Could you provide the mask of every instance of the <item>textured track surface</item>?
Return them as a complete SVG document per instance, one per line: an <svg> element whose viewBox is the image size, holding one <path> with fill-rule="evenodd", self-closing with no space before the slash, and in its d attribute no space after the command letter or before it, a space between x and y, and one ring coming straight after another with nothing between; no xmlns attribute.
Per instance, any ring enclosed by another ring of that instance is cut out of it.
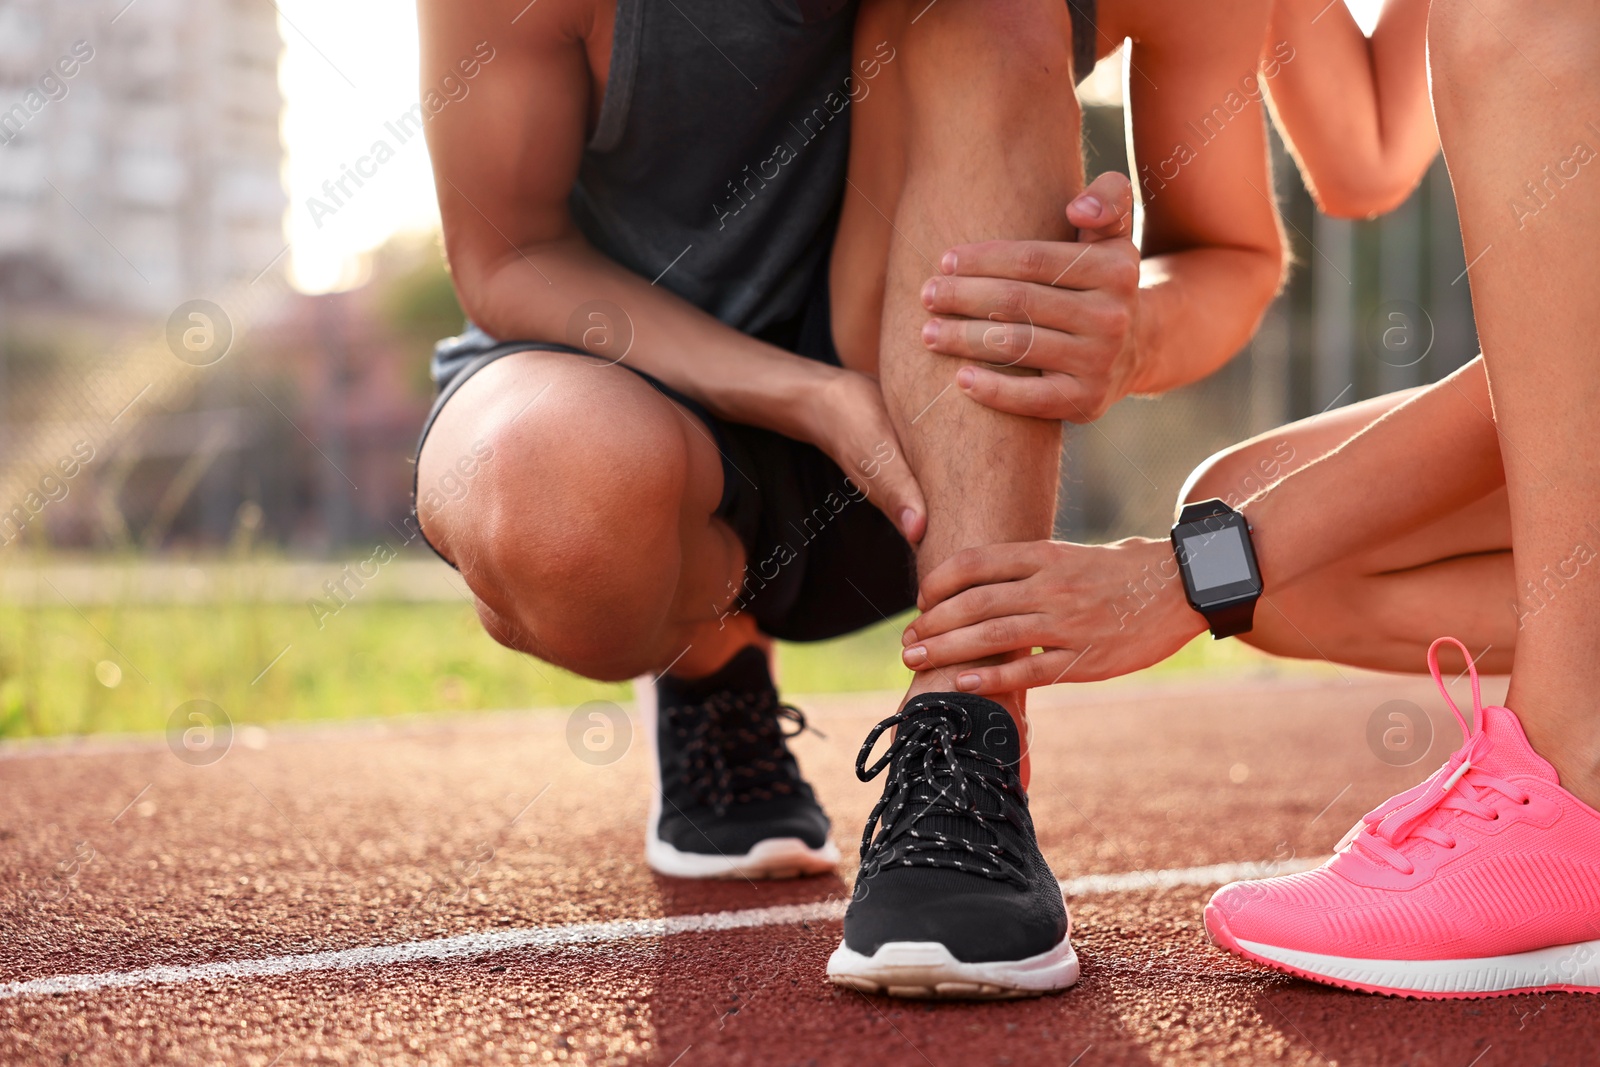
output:
<svg viewBox="0 0 1600 1067"><path fill-rule="evenodd" d="M822 969L840 934L834 905L847 895L857 834L876 793L850 772L857 743L890 702L886 696L801 701L824 738L807 734L796 747L834 821L847 866L840 876L785 883L684 883L651 875L642 860L648 758L639 739L613 764L589 765L569 749L567 715L543 713L242 735L222 761L201 768L181 762L162 742L0 748L0 983L370 947L559 925L676 918L667 937L647 922L600 940L517 946L481 955L0 998L0 1063L158 1062L255 1064L423 1062L858 1064L1438 1064L1450 1067L1593 1062L1600 998L1554 995L1443 1003L1400 1001L1311 986L1222 954L1203 940L1204 887L1120 888L1075 896L1071 905L1083 976L1074 991L1038 1000L986 1004L912 1003L830 987ZM1454 747L1426 680L1347 674L1338 678L1151 689L1120 685L1062 688L1034 697L1033 806L1046 855L1061 878L1321 855L1372 804L1425 774ZM1368 717L1393 698L1426 707L1439 734L1428 757L1409 769L1385 765L1367 746ZM814 903L802 921L708 930L696 915Z"/></svg>

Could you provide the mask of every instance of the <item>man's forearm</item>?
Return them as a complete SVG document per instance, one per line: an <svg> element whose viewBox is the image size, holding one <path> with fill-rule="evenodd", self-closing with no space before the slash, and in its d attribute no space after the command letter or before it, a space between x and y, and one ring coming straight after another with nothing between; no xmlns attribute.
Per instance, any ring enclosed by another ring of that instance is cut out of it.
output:
<svg viewBox="0 0 1600 1067"><path fill-rule="evenodd" d="M490 261L465 254L454 259L457 287L470 318L493 337L559 343L586 351L600 360L638 370L694 400L720 419L759 427L817 447L843 470L911 543L921 539L927 508L907 462L895 462L900 452L878 382L863 374L803 357L749 337L602 256L579 239L569 237L528 246ZM702 436L709 431L689 419Z"/></svg>
<svg viewBox="0 0 1600 1067"><path fill-rule="evenodd" d="M813 400L827 382L829 368L774 347L731 328L666 289L653 285L593 250L581 238L568 237L511 253L460 280L463 302L474 322L495 338L565 343L646 373L700 403L718 417L770 429L801 440L814 440L815 427L810 417Z"/></svg>
<svg viewBox="0 0 1600 1067"><path fill-rule="evenodd" d="M1135 372L1129 393L1156 394L1199 380L1221 367L1251 339L1280 282L1278 257L1263 250L1209 247L1148 257L1141 265L1140 311Z"/></svg>

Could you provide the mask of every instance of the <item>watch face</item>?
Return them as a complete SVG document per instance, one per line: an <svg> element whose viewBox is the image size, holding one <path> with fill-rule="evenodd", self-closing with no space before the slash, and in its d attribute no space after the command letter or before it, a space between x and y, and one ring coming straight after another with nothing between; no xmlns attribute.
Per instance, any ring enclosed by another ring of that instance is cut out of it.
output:
<svg viewBox="0 0 1600 1067"><path fill-rule="evenodd" d="M1194 592L1203 593L1221 586L1249 580L1252 574L1245 554L1242 531L1232 525L1213 532L1209 531L1182 536L1181 541L1189 566Z"/></svg>
<svg viewBox="0 0 1600 1067"><path fill-rule="evenodd" d="M1260 594L1261 588L1259 574L1245 530L1243 516L1235 513L1209 517L1190 524L1181 525L1174 532L1174 540L1190 600L1197 609L1204 610Z"/></svg>

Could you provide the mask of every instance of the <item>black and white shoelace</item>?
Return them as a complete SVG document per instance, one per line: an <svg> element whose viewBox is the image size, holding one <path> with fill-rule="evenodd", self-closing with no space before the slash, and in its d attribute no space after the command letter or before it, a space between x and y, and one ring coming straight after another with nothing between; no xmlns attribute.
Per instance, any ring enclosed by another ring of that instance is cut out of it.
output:
<svg viewBox="0 0 1600 1067"><path fill-rule="evenodd" d="M683 782L696 801L722 815L731 807L795 794L800 780L797 766L785 742L808 728L800 710L779 701L775 693L757 694L719 693L697 704L664 707L664 726L674 732Z"/></svg>
<svg viewBox="0 0 1600 1067"><path fill-rule="evenodd" d="M879 723L868 735L855 760L858 779L867 783L889 768L884 792L865 824L861 847L862 871L868 874L890 866L923 866L959 870L1027 887L1029 883L1018 862L1022 859L1006 848L995 824L1023 827L1018 815L1022 795L1009 768L999 759L968 744L972 735L971 715L965 708L936 701L900 711ZM881 758L869 768L865 764L882 733L897 728L896 736ZM923 825L932 820L945 827Z"/></svg>

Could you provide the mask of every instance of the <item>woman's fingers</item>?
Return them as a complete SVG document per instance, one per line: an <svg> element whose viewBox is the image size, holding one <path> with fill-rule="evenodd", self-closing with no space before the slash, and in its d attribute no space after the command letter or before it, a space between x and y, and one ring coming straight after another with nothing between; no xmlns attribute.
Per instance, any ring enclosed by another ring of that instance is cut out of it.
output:
<svg viewBox="0 0 1600 1067"><path fill-rule="evenodd" d="M1126 237L1131 232L1132 210L1132 192L1130 179L1119 172L1109 171L1100 175L1069 204L1067 210L1067 218L1079 231L1080 242Z"/></svg>
<svg viewBox="0 0 1600 1067"><path fill-rule="evenodd" d="M1030 323L1070 333L1103 333L1115 301L1106 295L1110 282L1097 277L1082 291L1051 286L1047 283L983 277L950 277L931 280L923 295L924 309L936 316L954 316L988 322Z"/></svg>
<svg viewBox="0 0 1600 1067"><path fill-rule="evenodd" d="M969 548L956 553L939 565L922 580L919 588L918 607L926 611L957 593L976 585L1013 581L1030 576L1042 567L1048 557L1050 541L998 544Z"/></svg>
<svg viewBox="0 0 1600 1067"><path fill-rule="evenodd" d="M1059 640L1054 617L1046 614L1029 614L988 619L932 638L921 638L903 650L903 663L913 670L940 668L1020 651L1025 652L1035 647L1046 647Z"/></svg>
<svg viewBox="0 0 1600 1067"><path fill-rule="evenodd" d="M1129 257L1126 249L1085 242L996 240L954 247L947 252L940 266L942 279L983 277L1017 283L1033 283L1065 289L1094 289L1106 284L1116 271L1125 271Z"/></svg>
<svg viewBox="0 0 1600 1067"><path fill-rule="evenodd" d="M905 631L902 644L909 645L988 620L1028 614L1051 606L1042 604L1027 580L975 585L940 602L917 618Z"/></svg>
<svg viewBox="0 0 1600 1067"><path fill-rule="evenodd" d="M1064 371L1086 361L1094 351L1095 338L1066 333L1037 324L986 319L932 318L923 325L922 340L925 347L939 354L1007 367L1018 366L1034 369Z"/></svg>
<svg viewBox="0 0 1600 1067"><path fill-rule="evenodd" d="M957 383L963 395L988 408L1019 416L1084 424L1094 421L1100 414L1088 392L1077 380L1066 374L1047 373L1041 376L1010 375L981 367L967 367L958 372Z"/></svg>
<svg viewBox="0 0 1600 1067"><path fill-rule="evenodd" d="M1074 677L1074 671L1086 650L1082 652L1072 649L1051 649L994 666L966 669L957 674L956 685L958 690L983 695L1009 692L1049 685L1068 680L1087 680Z"/></svg>

